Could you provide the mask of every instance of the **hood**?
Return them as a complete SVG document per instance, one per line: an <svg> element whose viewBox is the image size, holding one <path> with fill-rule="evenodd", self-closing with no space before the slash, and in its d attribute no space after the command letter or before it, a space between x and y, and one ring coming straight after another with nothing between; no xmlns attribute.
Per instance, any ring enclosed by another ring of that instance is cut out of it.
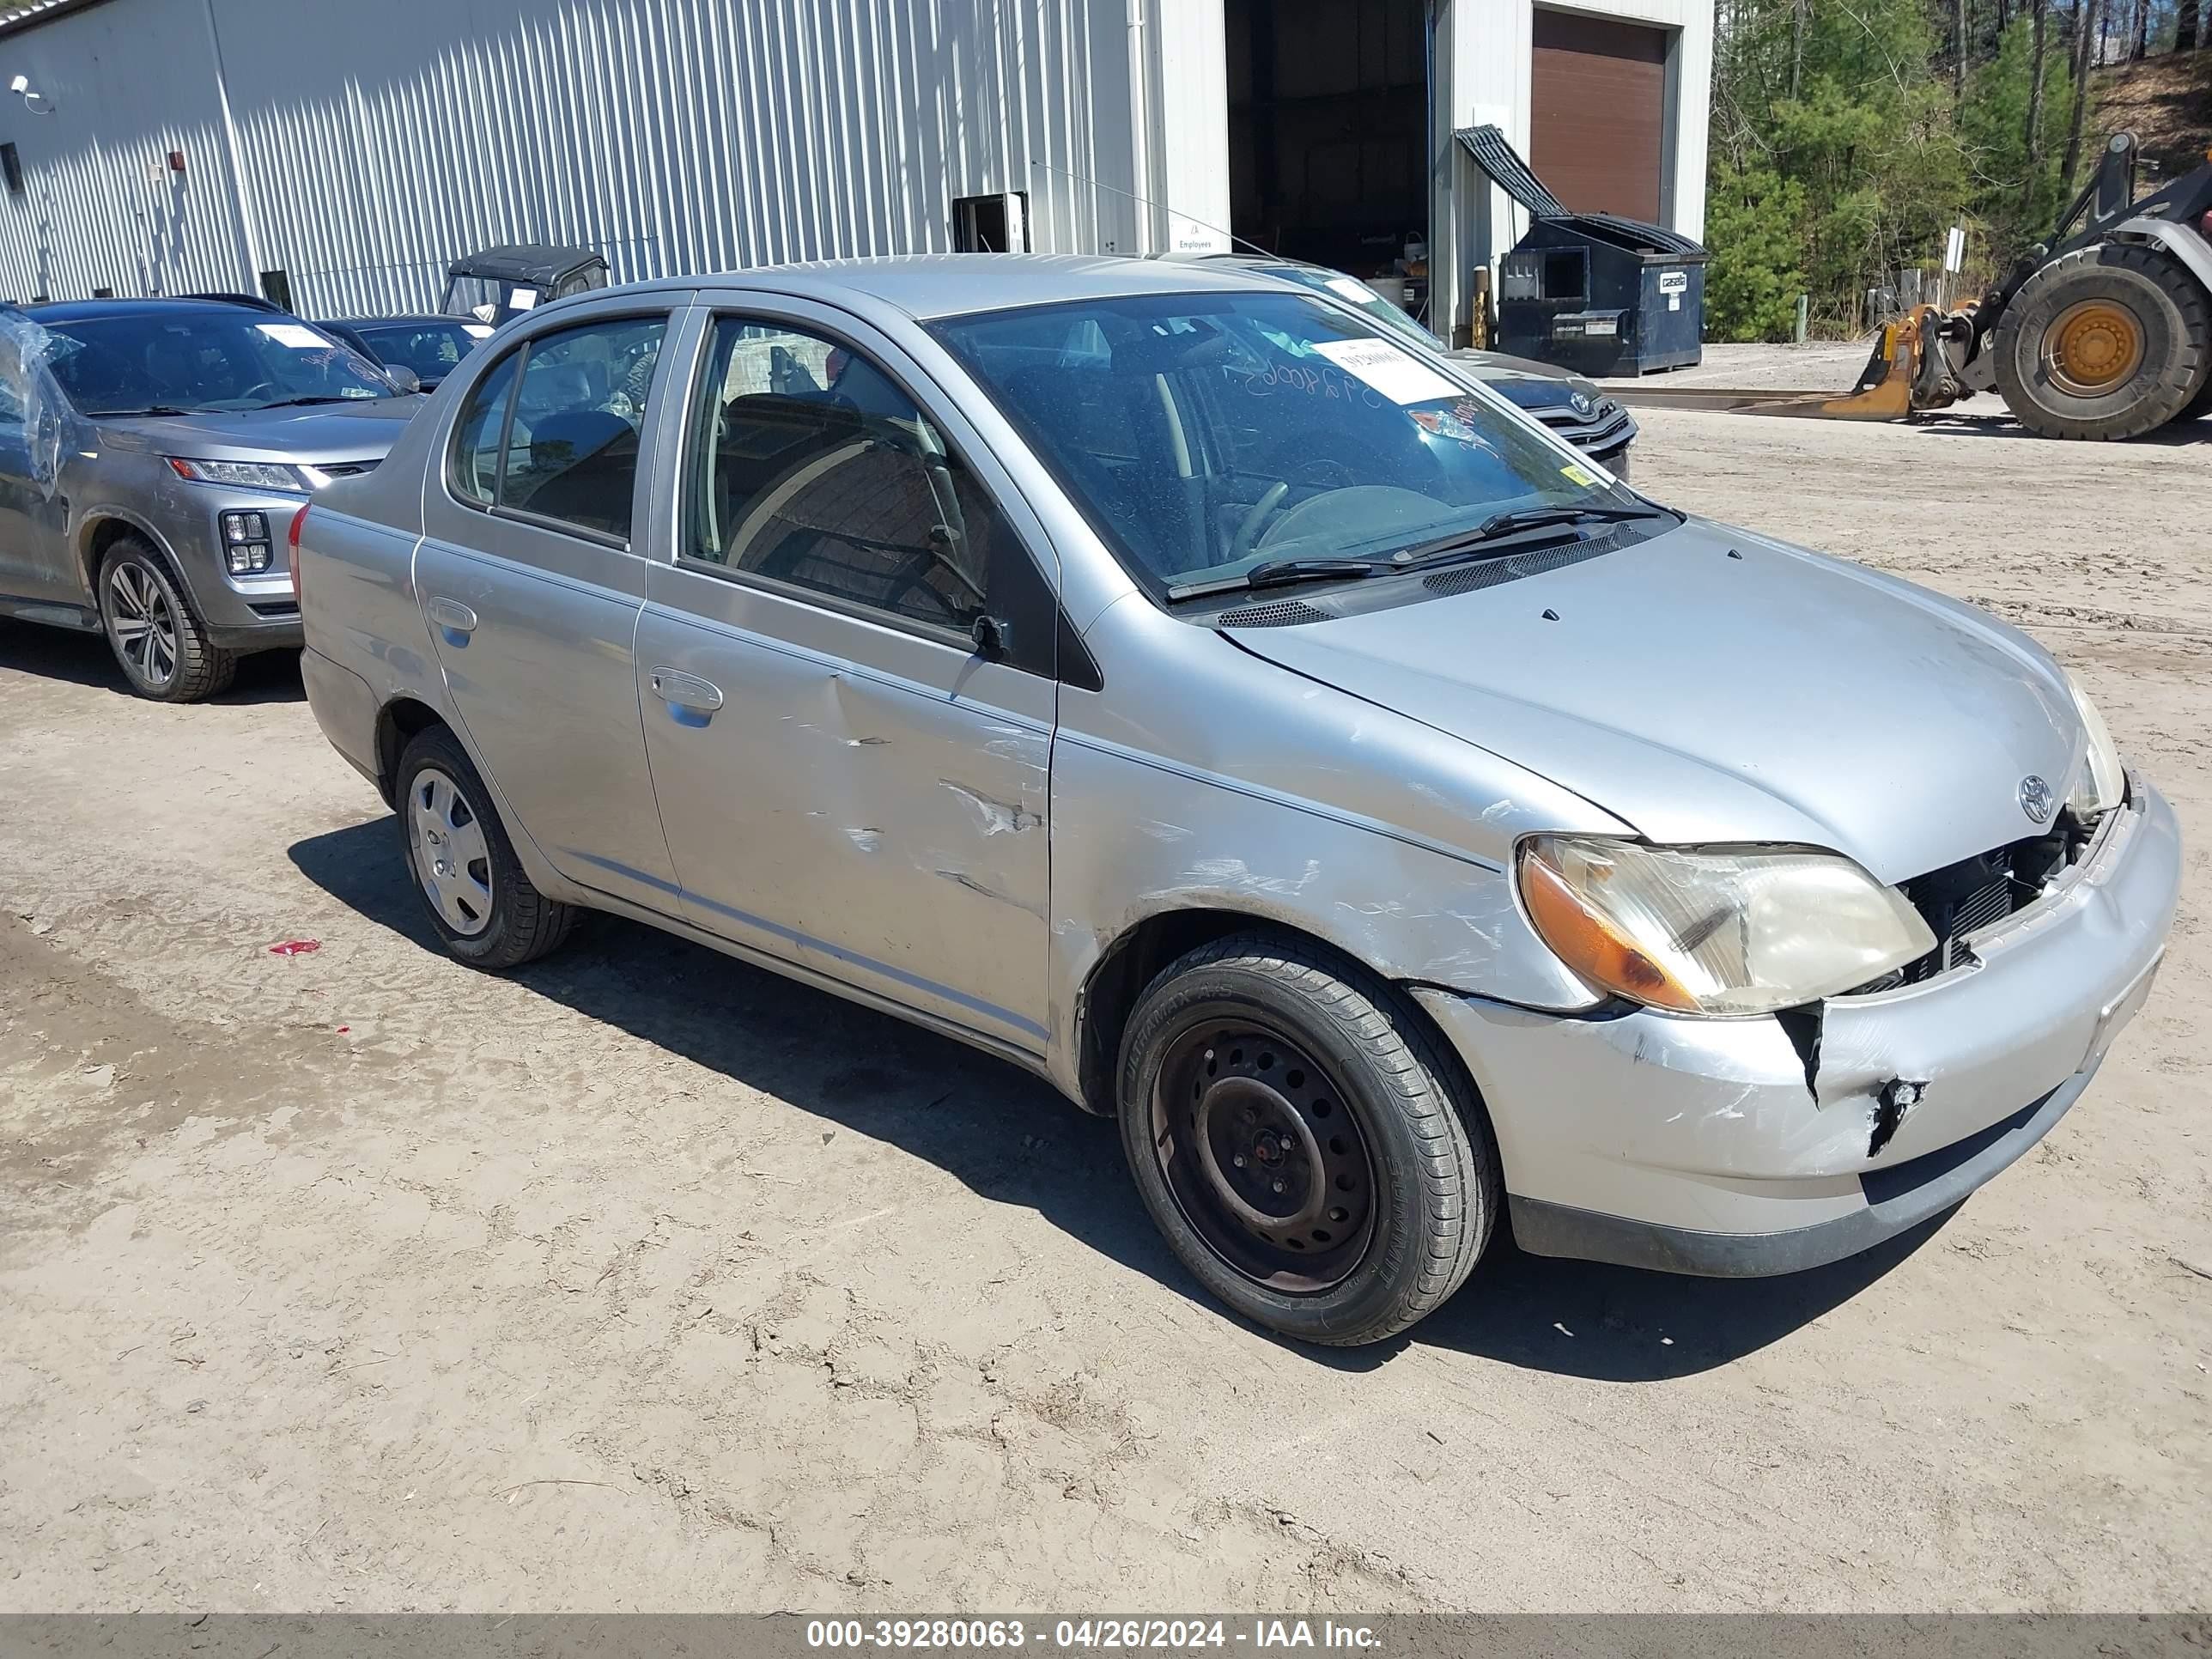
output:
<svg viewBox="0 0 2212 1659"><path fill-rule="evenodd" d="M423 400L417 397L396 397L264 410L210 412L181 416L104 419L97 422L106 446L203 459L289 461L315 463L382 459Z"/></svg>
<svg viewBox="0 0 2212 1659"><path fill-rule="evenodd" d="M1960 605L1855 566L1695 520L1654 539L1566 567L1471 592L1293 627L1223 630L1251 653L1477 744L1574 791L1659 842L1790 842L1841 850L1886 882L1902 880L2039 832L2019 804L2024 778L2039 775L2063 799L2085 743L2063 674L2026 637Z"/></svg>
<svg viewBox="0 0 2212 1659"><path fill-rule="evenodd" d="M1484 351L1461 350L1451 353L1454 361L1518 407L1528 409L1567 405L1577 394L1583 398L1591 411L1607 401L1606 395L1593 381L1558 368L1510 356Z"/></svg>

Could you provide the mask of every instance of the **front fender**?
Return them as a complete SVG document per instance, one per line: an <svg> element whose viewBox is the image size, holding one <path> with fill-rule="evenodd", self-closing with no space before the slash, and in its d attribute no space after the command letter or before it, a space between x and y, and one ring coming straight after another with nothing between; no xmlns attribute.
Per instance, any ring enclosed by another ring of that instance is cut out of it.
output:
<svg viewBox="0 0 2212 1659"><path fill-rule="evenodd" d="M161 555L185 588L187 596L197 606L201 599L192 574L169 540L144 514L118 503L100 501L75 508L69 534L74 564L88 602L97 606L97 571L94 567L94 544L101 529L110 524L121 524L146 540Z"/></svg>
<svg viewBox="0 0 2212 1659"><path fill-rule="evenodd" d="M1533 1008L1566 1012L1592 1007L1599 999L1541 943L1518 908L1510 872L1493 863L1436 848L1324 809L1219 783L1063 731L1053 759L1051 963L1054 1064L1070 1067L1061 1084L1077 1093L1078 1002L1094 969L1132 931L1164 915L1188 911L1227 912L1316 937L1390 981L1444 986Z"/></svg>
<svg viewBox="0 0 2212 1659"><path fill-rule="evenodd" d="M2164 219L2140 216L2124 222L2112 231L2112 237L2138 240L2160 246L2190 270L2209 295L2212 295L2212 246L2193 227Z"/></svg>

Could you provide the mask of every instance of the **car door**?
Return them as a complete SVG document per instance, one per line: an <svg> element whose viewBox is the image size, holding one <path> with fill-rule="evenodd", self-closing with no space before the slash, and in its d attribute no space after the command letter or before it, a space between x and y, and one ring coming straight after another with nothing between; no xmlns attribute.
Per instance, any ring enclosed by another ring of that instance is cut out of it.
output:
<svg viewBox="0 0 2212 1659"><path fill-rule="evenodd" d="M637 652L648 757L687 911L699 926L1014 1047L1036 1052L1046 1039L1048 769L1054 717L1056 617L1048 543L973 434L889 340L830 309L793 299L713 313L702 331L648 574Z"/></svg>
<svg viewBox="0 0 2212 1659"><path fill-rule="evenodd" d="M58 390L37 366L21 359L20 341L0 338L0 599L82 604L83 586L68 550L66 501L60 491L60 426L67 417Z"/></svg>
<svg viewBox="0 0 2212 1659"><path fill-rule="evenodd" d="M672 910L676 884L647 772L632 651L645 592L645 558L630 545L648 400L677 295L657 295L653 303L620 302L532 334L485 368L460 401L441 470L428 480L415 580L453 708L516 823L562 874L598 890Z"/></svg>

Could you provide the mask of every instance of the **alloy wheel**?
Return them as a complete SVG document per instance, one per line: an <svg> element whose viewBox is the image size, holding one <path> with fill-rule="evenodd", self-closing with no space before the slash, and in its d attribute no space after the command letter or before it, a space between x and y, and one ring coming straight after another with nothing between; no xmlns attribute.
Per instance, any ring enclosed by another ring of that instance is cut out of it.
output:
<svg viewBox="0 0 2212 1659"><path fill-rule="evenodd" d="M428 766L415 775L408 805L408 828L415 868L426 897L447 927L462 937L474 937L490 925L493 901L490 854L483 823L454 779L438 768Z"/></svg>
<svg viewBox="0 0 2212 1659"><path fill-rule="evenodd" d="M116 564L109 575L110 627L125 663L148 686L165 688L176 676L179 657L177 619L169 599L158 580L142 565L128 559Z"/></svg>

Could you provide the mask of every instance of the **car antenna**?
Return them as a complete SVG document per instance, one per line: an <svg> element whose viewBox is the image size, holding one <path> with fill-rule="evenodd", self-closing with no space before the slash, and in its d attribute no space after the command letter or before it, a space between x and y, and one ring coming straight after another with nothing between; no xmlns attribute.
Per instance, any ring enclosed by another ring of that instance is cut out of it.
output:
<svg viewBox="0 0 2212 1659"><path fill-rule="evenodd" d="M1031 163L1033 167L1057 173L1095 189L1104 190L1126 198L1155 211L1167 211L1207 229L1270 259L1280 259L1285 257L1230 230L1210 223L1181 210L1161 210L1159 205L1141 196L1053 164L1037 161Z"/></svg>

